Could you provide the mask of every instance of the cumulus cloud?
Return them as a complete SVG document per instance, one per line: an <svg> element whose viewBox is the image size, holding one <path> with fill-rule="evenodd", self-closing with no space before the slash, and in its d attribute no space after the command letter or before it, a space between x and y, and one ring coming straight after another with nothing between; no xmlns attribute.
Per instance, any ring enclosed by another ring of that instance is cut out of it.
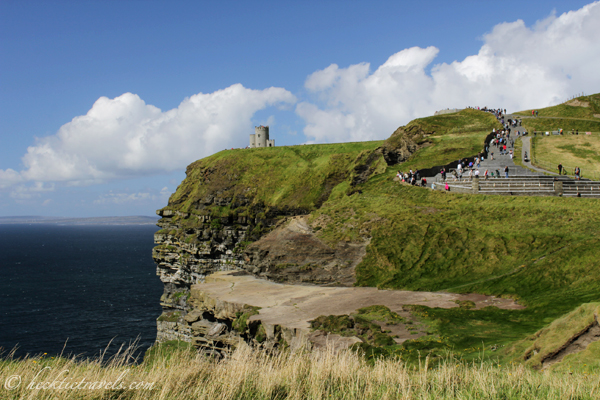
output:
<svg viewBox="0 0 600 400"><path fill-rule="evenodd" d="M238 83L225 89L208 94L200 93L185 99L177 108L166 111L145 103L138 95L127 93L113 99L102 97L97 100L86 115L76 117L60 128L57 134L37 140L36 144L28 148L22 160L25 169L19 172L9 169L0 171L0 188L20 182L63 182L69 184L83 184L170 171L183 168L193 161L228 147L238 147L247 142L248 133L252 132L251 119L256 112L269 106L291 104L296 102L295 96L285 89L272 87L264 90L250 90Z"/></svg>
<svg viewBox="0 0 600 400"><path fill-rule="evenodd" d="M311 142L329 142L386 138L399 126L415 118L430 115L440 109L470 106L502 107L514 111L557 104L569 96L583 91L591 93L600 91L600 75L596 72L600 61L600 47L597 43L600 36L600 2L596 2L558 16L554 14L528 28L522 20L497 25L483 37L483 44L478 53L459 61L435 65L427 72L439 51L434 47L405 49L393 55L373 72L367 62L342 68L334 64L309 76L305 82L305 88L315 96L315 101L298 103L296 113L307 122L304 132Z"/></svg>
<svg viewBox="0 0 600 400"><path fill-rule="evenodd" d="M382 139L388 137L398 126L441 109L470 106L489 106L516 110L553 105L578 92L600 92L600 75L596 72L600 61L600 2L594 2L578 10L548 17L529 27L521 20L498 24L482 37L483 43L477 54L449 63L433 64L439 52L435 46L408 48L390 56L387 61L373 71L369 62L343 67L333 64L310 75L304 84L312 100L298 103L295 96L285 89L272 87L264 90L251 90L239 84L208 94L200 93L183 100L177 108L165 111L146 103L138 95L127 93L113 99L100 97L87 113L62 126L55 135L38 139L22 158L24 170L0 169L0 189L15 186L13 198L29 198L37 192L23 187L39 182L57 182L68 185L78 185L148 175L182 169L191 162L225 148L245 146L254 113L271 106L296 105L295 111L305 122L304 132L309 142L332 142ZM123 196L111 196L99 201L112 202L143 199L143 195L130 193Z"/></svg>
<svg viewBox="0 0 600 400"><path fill-rule="evenodd" d="M0 189L6 188L11 186L23 180L21 176L18 172L10 168L5 170L0 170Z"/></svg>

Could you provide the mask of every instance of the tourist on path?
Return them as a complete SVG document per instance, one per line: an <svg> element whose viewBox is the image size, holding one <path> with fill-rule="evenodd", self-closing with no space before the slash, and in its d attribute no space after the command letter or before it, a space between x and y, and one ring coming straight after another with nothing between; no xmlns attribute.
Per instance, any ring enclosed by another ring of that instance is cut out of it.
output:
<svg viewBox="0 0 600 400"><path fill-rule="evenodd" d="M559 175L562 175L562 171L563 167L562 164L559 163L558 167Z"/></svg>
<svg viewBox="0 0 600 400"><path fill-rule="evenodd" d="M509 176L509 167L507 166L506 165L504 170L505 174L505 177L508 178Z"/></svg>

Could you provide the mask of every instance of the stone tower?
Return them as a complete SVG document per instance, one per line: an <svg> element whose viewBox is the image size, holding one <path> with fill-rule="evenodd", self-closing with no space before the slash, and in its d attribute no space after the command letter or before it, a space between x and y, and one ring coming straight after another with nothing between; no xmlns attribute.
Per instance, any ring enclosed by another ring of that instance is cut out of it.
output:
<svg viewBox="0 0 600 400"><path fill-rule="evenodd" d="M269 126L262 126L255 127L255 134L250 134L250 148L274 147L276 141L272 140L269 140Z"/></svg>

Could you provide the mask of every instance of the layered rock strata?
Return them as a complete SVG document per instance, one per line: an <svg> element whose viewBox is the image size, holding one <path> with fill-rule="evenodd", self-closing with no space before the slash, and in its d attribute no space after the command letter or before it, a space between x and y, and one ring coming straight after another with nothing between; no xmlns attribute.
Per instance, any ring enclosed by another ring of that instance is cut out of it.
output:
<svg viewBox="0 0 600 400"><path fill-rule="evenodd" d="M241 267L256 276L281 283L308 283L331 286L352 286L356 280L354 271L356 267L364 257L369 240L359 243L350 243L342 242L333 247L322 242L314 233L308 222L308 216L298 216L284 220L280 225L257 241L248 246L244 253L244 263Z"/></svg>
<svg viewBox="0 0 600 400"><path fill-rule="evenodd" d="M201 215L165 209L156 212L162 217L157 224L161 228L155 235L154 240L157 245L153 250L153 258L157 266L157 273L164 285L164 292L159 301L164 311L157 321L157 341L181 340L191 342L194 334L185 319L193 308L189 301L190 297L190 286L203 282L208 275L218 271L240 270L245 268L248 256L244 254L244 248L250 241L271 230L284 216L298 212L294 210L280 210L272 209L261 218L253 218L246 216L211 217L210 215ZM212 203L216 199L210 199Z"/></svg>

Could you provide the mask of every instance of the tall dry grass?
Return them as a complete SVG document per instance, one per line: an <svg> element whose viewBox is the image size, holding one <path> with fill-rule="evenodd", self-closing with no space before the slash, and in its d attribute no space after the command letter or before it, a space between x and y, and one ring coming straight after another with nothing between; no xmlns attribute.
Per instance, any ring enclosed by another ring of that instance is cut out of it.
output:
<svg viewBox="0 0 600 400"><path fill-rule="evenodd" d="M40 356L17 360L6 357L0 361L0 399L266 399L537 399L592 399L600 397L600 377L534 371L521 366L501 366L488 363L463 364L450 358L434 369L430 368L425 358L419 367L409 367L399 360L384 359L369 363L355 353L325 351L306 353L286 353L270 356L262 352L245 347L237 350L228 359L217 361L199 356L190 351L162 352L140 364L131 364L133 352L126 350L107 361L102 358L82 360L72 358ZM79 388L65 389L67 385L80 383ZM54 387L48 386L55 380Z"/></svg>

